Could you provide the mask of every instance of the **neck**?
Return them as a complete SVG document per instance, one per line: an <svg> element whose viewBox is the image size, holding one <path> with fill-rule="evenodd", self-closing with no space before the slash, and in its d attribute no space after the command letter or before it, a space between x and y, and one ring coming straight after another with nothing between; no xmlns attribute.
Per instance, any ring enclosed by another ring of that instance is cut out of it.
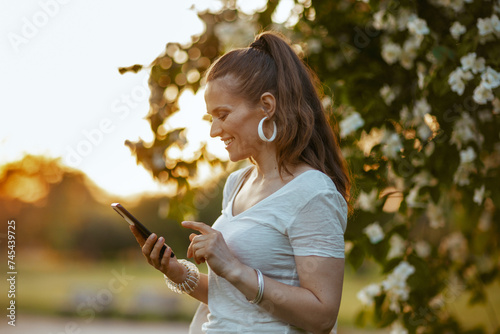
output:
<svg viewBox="0 0 500 334"><path fill-rule="evenodd" d="M261 151L261 153L257 156L252 157L256 165L257 177L259 179L271 179L279 177L279 173L278 162L276 158L276 154L275 150L270 149L270 150Z"/></svg>

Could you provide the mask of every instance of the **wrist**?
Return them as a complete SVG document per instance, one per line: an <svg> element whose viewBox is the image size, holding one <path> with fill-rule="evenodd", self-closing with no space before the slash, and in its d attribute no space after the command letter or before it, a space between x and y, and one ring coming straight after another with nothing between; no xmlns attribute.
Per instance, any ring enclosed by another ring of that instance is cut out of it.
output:
<svg viewBox="0 0 500 334"><path fill-rule="evenodd" d="M238 262L237 264L231 266L227 273L223 276L225 279L234 285L236 285L244 280L244 277L248 275L251 272L253 272L253 269Z"/></svg>
<svg viewBox="0 0 500 334"><path fill-rule="evenodd" d="M180 268L180 270L178 269L174 271L173 270L169 270L166 272L164 272L165 276L167 276L172 282L177 283L181 283L185 281L188 275L189 270L183 265L181 263L177 263L180 265L175 267Z"/></svg>

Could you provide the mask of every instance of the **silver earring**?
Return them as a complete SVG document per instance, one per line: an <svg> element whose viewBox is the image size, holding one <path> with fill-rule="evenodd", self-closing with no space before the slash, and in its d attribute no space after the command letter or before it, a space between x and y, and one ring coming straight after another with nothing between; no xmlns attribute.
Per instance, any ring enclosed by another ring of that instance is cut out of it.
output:
<svg viewBox="0 0 500 334"><path fill-rule="evenodd" d="M266 138L263 131L263 124L266 119L267 119L267 115L266 117L262 118L258 126L258 134L261 140L267 142L271 142L275 140L277 133L277 129L276 124L273 120L273 122L274 129L271 138Z"/></svg>

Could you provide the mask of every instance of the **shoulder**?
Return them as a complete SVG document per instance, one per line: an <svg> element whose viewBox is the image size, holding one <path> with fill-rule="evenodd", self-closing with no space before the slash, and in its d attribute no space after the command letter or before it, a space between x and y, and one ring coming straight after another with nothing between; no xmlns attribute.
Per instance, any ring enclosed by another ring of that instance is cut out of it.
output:
<svg viewBox="0 0 500 334"><path fill-rule="evenodd" d="M313 207L318 210L320 206L329 210L341 211L342 216L347 216L348 207L347 203L341 193L337 189L331 178L322 172L317 170L309 170L297 176L294 188L300 194L301 204L296 207L300 211L307 211Z"/></svg>
<svg viewBox="0 0 500 334"><path fill-rule="evenodd" d="M320 194L329 194L342 197L331 178L322 172L317 170L312 169L304 172L300 174L294 178L295 184L296 187L300 187L302 194L314 197Z"/></svg>

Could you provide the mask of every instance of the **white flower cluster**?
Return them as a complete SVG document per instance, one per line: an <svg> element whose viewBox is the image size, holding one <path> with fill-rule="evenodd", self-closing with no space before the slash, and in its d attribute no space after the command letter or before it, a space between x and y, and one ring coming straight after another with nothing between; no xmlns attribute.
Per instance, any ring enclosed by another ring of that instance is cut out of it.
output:
<svg viewBox="0 0 500 334"><path fill-rule="evenodd" d="M401 261L381 284L372 283L358 292L357 297L361 302L364 305L368 306L373 305L373 298L379 295L382 291L386 292L390 302L389 308L396 313L400 313L400 309L399 302L408 300L409 294L409 288L406 282L409 276L415 272L415 268L406 261Z"/></svg>
<svg viewBox="0 0 500 334"><path fill-rule="evenodd" d="M407 24L407 27L410 33L412 34L421 36L426 35L430 33L430 31L425 20L417 17L416 15L412 15L409 20Z"/></svg>
<svg viewBox="0 0 500 334"><path fill-rule="evenodd" d="M399 314L400 310L399 301L404 301L408 300L409 294L409 288L406 283L408 277L415 272L415 268L406 261L402 261L388 276L382 283L383 289L387 292L390 302L389 309Z"/></svg>
<svg viewBox="0 0 500 334"><path fill-rule="evenodd" d="M393 132L387 131L384 137L381 142L383 146L382 147L382 151L385 156L392 159L396 159L403 147L402 144L400 137L397 133Z"/></svg>
<svg viewBox="0 0 500 334"><path fill-rule="evenodd" d="M369 193L362 191L359 193L357 201L356 206L360 208L361 210L369 212L374 212L377 200L377 198L378 194L377 189L373 188Z"/></svg>
<svg viewBox="0 0 500 334"><path fill-rule="evenodd" d="M406 249L406 243L404 239L398 234L393 234L389 240L390 249L387 255L387 260L400 257L403 256Z"/></svg>
<svg viewBox="0 0 500 334"><path fill-rule="evenodd" d="M488 36L489 38L493 34L498 38L500 38L500 21L497 15L493 14L491 17L487 18L479 18L476 24L480 36L484 37Z"/></svg>
<svg viewBox="0 0 500 334"><path fill-rule="evenodd" d="M433 203L432 201L428 201L427 207L426 214L429 220L429 224L431 228L436 229L444 227L446 222L443 209L442 209L441 205Z"/></svg>
<svg viewBox="0 0 500 334"><path fill-rule="evenodd" d="M381 96L386 104L386 105L390 106L396 97L397 93L398 95L398 90L396 89L391 88L390 86L386 84L381 88L379 92Z"/></svg>
<svg viewBox="0 0 500 334"><path fill-rule="evenodd" d="M404 327L399 321L396 321L392 324L391 329L391 330L389 334L408 334L408 330L405 328Z"/></svg>
<svg viewBox="0 0 500 334"><path fill-rule="evenodd" d="M467 241L461 232L454 232L443 239L439 247L439 251L443 253L449 253L450 258L452 261L462 263L466 261L468 254L468 250Z"/></svg>
<svg viewBox="0 0 500 334"><path fill-rule="evenodd" d="M451 86L451 90L455 92L459 95L463 94L465 87L465 81L468 81L474 78L474 74L481 74L481 83L475 88L473 96L474 101L479 104L485 104L489 101L494 101L494 96L492 90L500 86L500 73L494 70L493 68L485 66L485 59L481 57L478 58L475 51L464 56L460 60L461 66L451 72L448 78L448 82Z"/></svg>
<svg viewBox="0 0 500 334"><path fill-rule="evenodd" d="M482 187L477 189L475 189L474 194L473 200L476 204L481 205L483 201L485 193L485 187L483 184Z"/></svg>
<svg viewBox="0 0 500 334"><path fill-rule="evenodd" d="M360 128L364 125L364 121L360 114L354 111L353 111L341 121L339 125L340 127L340 138L344 138L351 134Z"/></svg>
<svg viewBox="0 0 500 334"><path fill-rule="evenodd" d="M381 291L381 287L379 284L373 283L365 287L357 293L357 297L361 302L364 305L368 306L372 306L374 302L373 298L376 296L380 295Z"/></svg>
<svg viewBox="0 0 500 334"><path fill-rule="evenodd" d="M454 124L450 142L451 143L456 145L458 149L461 149L463 145L469 142L474 142L481 146L484 140L483 135L477 130L475 121L470 115L466 113L462 113L459 119Z"/></svg>
<svg viewBox="0 0 500 334"><path fill-rule="evenodd" d="M369 239L372 244L375 244L383 240L385 235L384 234L383 230L380 225L376 222L366 226L363 230L363 232L367 235Z"/></svg>
<svg viewBox="0 0 500 334"><path fill-rule="evenodd" d="M396 27L400 30L408 29L410 35L402 46L391 41L387 37L382 40L382 50L381 54L383 59L390 65L399 61L402 67L406 69L410 69L412 68L419 49L424 36L430 33L430 31L425 20L418 17L405 9L400 9L399 14L398 21L395 20L393 16L382 10L374 14L374 25L375 29L393 31Z"/></svg>
<svg viewBox="0 0 500 334"><path fill-rule="evenodd" d="M460 36L466 32L466 27L463 25L459 23L461 22L455 21L450 28L450 32L453 38L457 40L461 37Z"/></svg>
<svg viewBox="0 0 500 334"><path fill-rule="evenodd" d="M476 153L472 147L469 147L465 150L460 151L460 163L454 175L454 182L460 186L464 186L470 184L470 180L469 175L477 170L474 165L474 161L476 158Z"/></svg>

